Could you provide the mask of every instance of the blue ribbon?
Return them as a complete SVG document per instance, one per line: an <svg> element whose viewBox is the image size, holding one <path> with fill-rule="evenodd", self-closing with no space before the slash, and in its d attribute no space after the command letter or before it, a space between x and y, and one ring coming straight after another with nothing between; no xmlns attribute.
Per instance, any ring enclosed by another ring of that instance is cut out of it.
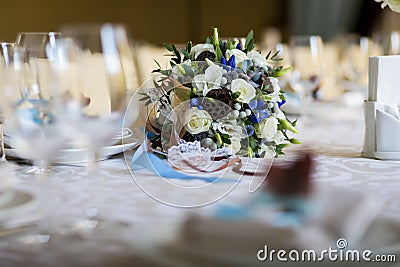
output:
<svg viewBox="0 0 400 267"><path fill-rule="evenodd" d="M210 177L192 176L179 172L175 170L165 161L161 159L153 153L148 152L145 148L145 144L142 144L135 153L132 159L132 170L148 169L153 172L157 175L164 178L184 179L185 180L196 179L211 183L214 182L225 182L229 181L232 182L236 182L236 180L216 177Z"/></svg>
<svg viewBox="0 0 400 267"><path fill-rule="evenodd" d="M315 208L309 200L303 197L289 196L279 196L266 191L261 192L246 203L234 206L226 205L222 205L217 208L215 214L217 218L232 220L241 220L252 219L252 212L258 212L257 210L260 206L269 205L276 205L281 208L289 209L289 211L280 211L276 210L274 215L270 221L273 225L281 227L297 227L301 226L303 221L310 216L311 216Z"/></svg>

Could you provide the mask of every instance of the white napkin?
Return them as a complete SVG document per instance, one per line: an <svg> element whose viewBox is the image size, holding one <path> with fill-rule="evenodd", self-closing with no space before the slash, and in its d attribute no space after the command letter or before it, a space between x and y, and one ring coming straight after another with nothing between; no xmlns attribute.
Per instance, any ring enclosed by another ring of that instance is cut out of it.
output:
<svg viewBox="0 0 400 267"><path fill-rule="evenodd" d="M399 74L400 60L400 55L395 55L393 56L378 56L369 58L369 80L368 97L368 101L373 101L390 105L400 106L400 78Z"/></svg>
<svg viewBox="0 0 400 267"><path fill-rule="evenodd" d="M366 157L382 159L400 159L400 114L399 110L400 102L400 78L398 71L400 64L400 55L394 56L378 56L369 58L369 75L368 98L364 105L365 123L365 127L364 146L361 154Z"/></svg>

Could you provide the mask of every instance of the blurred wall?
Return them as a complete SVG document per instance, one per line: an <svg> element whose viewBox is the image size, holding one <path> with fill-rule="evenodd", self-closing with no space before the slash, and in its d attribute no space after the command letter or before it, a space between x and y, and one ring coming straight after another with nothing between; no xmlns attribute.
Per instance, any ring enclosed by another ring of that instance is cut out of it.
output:
<svg viewBox="0 0 400 267"><path fill-rule="evenodd" d="M284 1L268 0L252 0L251 4L237 0L222 1L212 0L197 1L189 0L162 0L144 1L122 0L70 0L66 1L50 0L20 0L18 1L2 1L1 6L2 15L0 17L0 40L7 41L13 41L17 32L22 31L46 31L57 30L60 25L70 23L95 22L123 22L128 26L134 38L161 45L164 41L179 43L184 42L190 39L194 41L203 41L205 37L211 34L211 28L215 26L221 28L221 36L245 36L250 29L255 29L257 38L261 38L257 33L261 33L266 26L283 25L284 17L282 17Z"/></svg>

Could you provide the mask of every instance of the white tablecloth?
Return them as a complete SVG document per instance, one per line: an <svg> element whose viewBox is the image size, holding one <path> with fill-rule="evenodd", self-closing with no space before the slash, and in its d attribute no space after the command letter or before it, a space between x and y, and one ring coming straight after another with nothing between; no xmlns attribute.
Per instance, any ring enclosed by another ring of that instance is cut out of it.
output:
<svg viewBox="0 0 400 267"><path fill-rule="evenodd" d="M202 203L213 202L218 194L212 195L221 187L227 185L220 184L208 190L198 190L195 194L190 190L182 190L182 187L168 187L163 179L153 176L148 171L141 171L134 174L139 181L140 187L134 180L122 155L99 163L99 170L94 177L88 178L84 168L77 166L57 166L55 175L51 177L51 183L37 186L28 178L21 179L17 188L35 193L45 186L46 198L46 205L52 211L47 218L55 231L49 243L44 245L35 245L16 242L17 235L0 237L0 266L151 266L152 260L147 257L143 257L137 247L138 243L146 242L146 229L150 226L161 231L165 225L177 224L190 212L204 212L221 203L239 202L251 196L249 192L250 177L246 177L220 200L200 208L193 209L173 207L164 203ZM321 117L300 127L298 138L302 140L304 146L314 150L317 163L314 178L316 184L344 187L374 195L385 204L382 216L400 221L400 169L399 162L368 159L360 157L363 139L363 123L361 110L350 109L348 119L336 118L334 109L328 118ZM87 203L95 203L99 208L100 225L93 233L82 234L71 233L72 219L83 216ZM203 181L176 181L182 186L205 185ZM35 209L32 213L24 214L25 218L35 217L38 213ZM288 155L292 156L297 148L289 150ZM150 193L152 197L144 192Z"/></svg>

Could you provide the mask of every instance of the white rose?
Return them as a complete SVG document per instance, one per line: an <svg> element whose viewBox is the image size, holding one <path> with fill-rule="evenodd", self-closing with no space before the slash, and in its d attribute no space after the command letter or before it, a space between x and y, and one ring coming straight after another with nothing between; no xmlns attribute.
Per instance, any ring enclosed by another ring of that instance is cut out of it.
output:
<svg viewBox="0 0 400 267"><path fill-rule="evenodd" d="M197 75L193 78L192 83L193 87L195 87L199 92L203 92L203 91L208 89L206 79L204 74L201 74Z"/></svg>
<svg viewBox="0 0 400 267"><path fill-rule="evenodd" d="M226 83L226 78L222 76L227 72L223 68L213 64L207 68L204 74L200 74L195 76L192 81L192 85L200 92L202 92L204 96L211 90L213 89L217 89L221 87L221 85Z"/></svg>
<svg viewBox="0 0 400 267"><path fill-rule="evenodd" d="M400 13L400 0L374 0L377 2L382 2L381 7L383 8L387 6L388 5L391 10L396 12L399 13Z"/></svg>
<svg viewBox="0 0 400 267"><path fill-rule="evenodd" d="M268 141L272 141L274 138L277 131L278 121L276 118L272 117L269 117L259 123L255 128L255 132L258 138L263 138L267 140Z"/></svg>
<svg viewBox="0 0 400 267"><path fill-rule="evenodd" d="M278 79L273 77L269 77L269 79L274 90L275 91L271 94L273 101L280 101L279 94L281 89L280 88L279 81Z"/></svg>
<svg viewBox="0 0 400 267"><path fill-rule="evenodd" d="M233 54L235 57L235 67L240 67L242 62L245 60L249 59L246 54L242 51L238 49L234 49L230 50L228 49L225 54L226 56L226 60L228 61Z"/></svg>
<svg viewBox="0 0 400 267"><path fill-rule="evenodd" d="M239 78L232 81L230 89L233 93L240 92L240 96L236 100L243 103L248 103L256 96L256 92L252 85L243 79Z"/></svg>
<svg viewBox="0 0 400 267"><path fill-rule="evenodd" d="M236 139L232 138L231 140L231 144L224 144L225 147L232 149L235 154L239 152L241 148L241 141L240 139Z"/></svg>
<svg viewBox="0 0 400 267"><path fill-rule="evenodd" d="M214 53L216 53L215 52L214 48L212 44L197 44L191 48L191 53L190 51L191 56L193 53L194 55L195 60L202 52L207 51Z"/></svg>
<svg viewBox="0 0 400 267"><path fill-rule="evenodd" d="M188 132L192 134L196 134L209 130L210 127L212 123L212 118L208 112L204 110L200 110L196 107L192 108L190 108L186 114L186 123L185 127Z"/></svg>
<svg viewBox="0 0 400 267"><path fill-rule="evenodd" d="M277 102L274 102L274 113L275 113L277 118L282 119L286 119L286 117L282 110L279 107Z"/></svg>
<svg viewBox="0 0 400 267"><path fill-rule="evenodd" d="M284 136L282 132L283 131L277 131L274 137L274 139L275 143L279 145L279 144L283 144L285 141Z"/></svg>
<svg viewBox="0 0 400 267"><path fill-rule="evenodd" d="M241 139L246 137L247 136L244 131L244 130L241 125L238 125L236 119L223 119L218 122L213 123L213 126L214 130L217 130L223 134L227 134L231 136L232 139Z"/></svg>
<svg viewBox="0 0 400 267"><path fill-rule="evenodd" d="M216 65L212 65L208 67L205 72L205 80L207 81L209 89L216 89L220 87L222 82L224 72L225 73L227 72L223 68Z"/></svg>
<svg viewBox="0 0 400 267"><path fill-rule="evenodd" d="M257 66L266 66L267 64L267 60L258 52L254 50L253 50L247 54L247 57L252 60L255 64Z"/></svg>
<svg viewBox="0 0 400 267"><path fill-rule="evenodd" d="M273 148L269 146L264 145L266 144L262 144L260 149L259 153L261 156L264 152L265 153L263 157L266 158L271 158L275 157L276 153L274 149L275 148Z"/></svg>

